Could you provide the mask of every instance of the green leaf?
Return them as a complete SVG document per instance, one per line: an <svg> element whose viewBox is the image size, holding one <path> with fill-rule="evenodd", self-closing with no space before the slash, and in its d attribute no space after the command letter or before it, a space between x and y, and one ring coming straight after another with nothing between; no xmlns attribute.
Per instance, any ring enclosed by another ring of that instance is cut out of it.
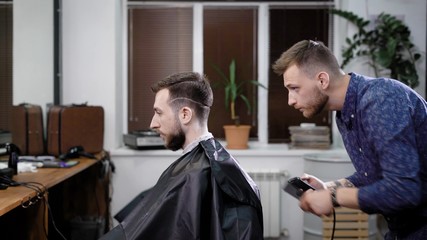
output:
<svg viewBox="0 0 427 240"><path fill-rule="evenodd" d="M246 105L248 112L249 115L251 112L251 105L247 97L242 94L238 96L243 100Z"/></svg>
<svg viewBox="0 0 427 240"><path fill-rule="evenodd" d="M330 12L347 20L358 28L358 32L351 37L353 38L346 37L344 45L341 52L343 59L341 65L342 68L355 58L367 56L369 60L368 65L372 67L377 76L383 72L383 68L388 69L391 73L391 77L404 82L408 82L410 87L415 87L419 84L416 66L416 62L421 59L421 55L418 51L414 50L415 46L411 41L411 30L403 22L392 15L383 12L379 14L375 22L375 27L372 29L367 29L370 23L370 21L364 19L351 12L333 8Z"/></svg>
<svg viewBox="0 0 427 240"><path fill-rule="evenodd" d="M414 60L419 60L421 58L421 54L417 53L415 54L414 55Z"/></svg>
<svg viewBox="0 0 427 240"><path fill-rule="evenodd" d="M228 78L224 72L216 65L212 64L212 65L216 72L220 75L223 82L225 99L225 103L226 109L231 111L232 120L236 120L240 119L239 116L236 116L232 113L235 113L235 107L237 109L236 100L240 98L245 105L249 113L253 112L252 111L251 103L244 93L246 83L247 84L252 84L256 86L261 87L268 90L269 89L255 80L251 80L239 81L238 82L236 72L236 63L235 59L232 59L229 66L228 71L229 69Z"/></svg>

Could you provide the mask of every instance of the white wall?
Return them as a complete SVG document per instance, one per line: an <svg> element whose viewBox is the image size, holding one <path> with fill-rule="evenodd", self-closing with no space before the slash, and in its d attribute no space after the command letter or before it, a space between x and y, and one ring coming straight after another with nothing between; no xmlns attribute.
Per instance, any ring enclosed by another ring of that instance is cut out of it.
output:
<svg viewBox="0 0 427 240"><path fill-rule="evenodd" d="M62 104L80 103L87 102L91 105L100 105L104 107L105 115L105 130L104 145L106 149L111 149L121 145L121 140L122 126L121 122L122 116L122 106L120 70L121 58L120 50L122 45L119 40L121 35L118 22L121 15L120 0L74 0L70 1L64 0L63 3L62 27L63 57L62 62L63 76L62 85L63 89Z"/></svg>
<svg viewBox="0 0 427 240"><path fill-rule="evenodd" d="M53 40L53 1L49 0L14 0L13 3L13 104L15 105L24 102L41 105L45 112L46 104L53 102Z"/></svg>

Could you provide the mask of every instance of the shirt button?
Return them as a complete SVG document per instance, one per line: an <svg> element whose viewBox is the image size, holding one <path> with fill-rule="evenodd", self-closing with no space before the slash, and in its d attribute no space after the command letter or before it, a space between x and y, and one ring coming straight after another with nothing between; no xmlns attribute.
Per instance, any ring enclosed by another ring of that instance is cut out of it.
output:
<svg viewBox="0 0 427 240"><path fill-rule="evenodd" d="M351 114L351 118L354 118L354 114Z"/></svg>
<svg viewBox="0 0 427 240"><path fill-rule="evenodd" d="M367 178L368 175L366 171L364 174Z"/></svg>
<svg viewBox="0 0 427 240"><path fill-rule="evenodd" d="M359 152L362 152L362 150L363 149L359 148Z"/></svg>

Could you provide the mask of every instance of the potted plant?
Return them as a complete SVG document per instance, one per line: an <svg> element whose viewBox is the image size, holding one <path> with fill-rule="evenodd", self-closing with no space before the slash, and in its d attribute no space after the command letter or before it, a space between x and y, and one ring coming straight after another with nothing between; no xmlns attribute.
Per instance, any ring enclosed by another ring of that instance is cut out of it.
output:
<svg viewBox="0 0 427 240"><path fill-rule="evenodd" d="M360 17L351 12L332 8L331 13L344 18L356 26L358 30L351 38L346 38L347 46L343 48L342 54L343 60L341 67L345 66L354 58L364 56L368 58L368 63L373 69L376 76L385 75L398 80L413 88L419 85L416 63L422 56L415 50L415 46L410 39L410 30L403 22L390 14L380 13L372 25L371 22Z"/></svg>
<svg viewBox="0 0 427 240"><path fill-rule="evenodd" d="M214 65L212 66L220 76L223 81L218 84L223 87L225 95L225 105L226 109L230 111L230 115L231 119L234 123L233 125L224 125L225 136L227 144L227 148L232 149L244 149L248 148L248 143L251 126L245 124L241 124L239 115L236 114L237 100L241 100L246 107L248 114L252 114L252 108L251 103L245 93L244 88L246 84L252 84L267 89L266 87L255 80L245 80L237 82L236 73L236 62L233 58L229 66L229 72L228 77L218 66Z"/></svg>

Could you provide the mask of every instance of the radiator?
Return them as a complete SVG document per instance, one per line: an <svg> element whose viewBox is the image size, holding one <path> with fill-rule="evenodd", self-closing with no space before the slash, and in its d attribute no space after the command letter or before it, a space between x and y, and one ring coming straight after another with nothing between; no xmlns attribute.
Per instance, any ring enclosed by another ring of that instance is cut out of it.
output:
<svg viewBox="0 0 427 240"><path fill-rule="evenodd" d="M288 175L286 171L274 170L249 170L248 173L257 185L259 187L261 198L261 202L263 210L264 238L275 238L280 236L281 232L281 187L285 179Z"/></svg>

